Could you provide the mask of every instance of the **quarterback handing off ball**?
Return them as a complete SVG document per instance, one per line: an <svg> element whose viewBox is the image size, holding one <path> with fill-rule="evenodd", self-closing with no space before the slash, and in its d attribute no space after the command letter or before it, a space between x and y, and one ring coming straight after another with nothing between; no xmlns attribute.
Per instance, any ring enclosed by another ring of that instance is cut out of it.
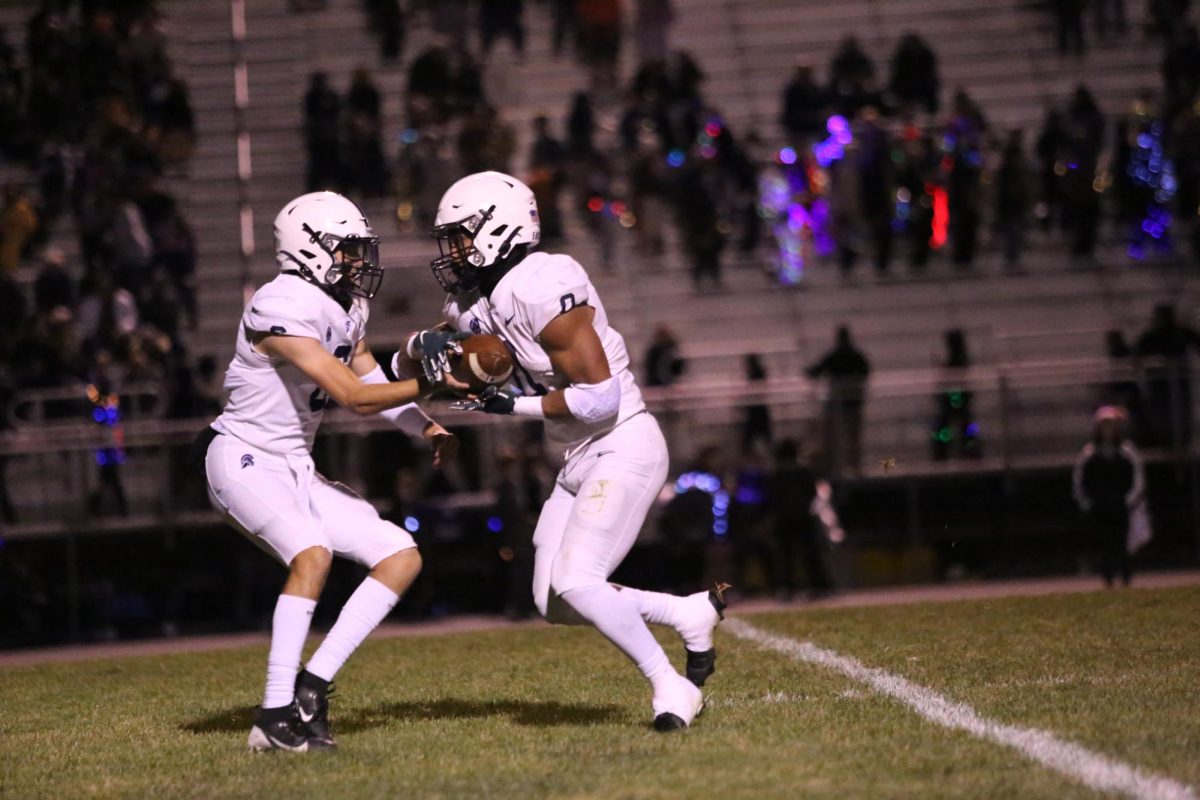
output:
<svg viewBox="0 0 1200 800"><path fill-rule="evenodd" d="M457 379L468 384L472 393L479 393L491 386L504 386L513 372L514 364L508 349L504 342L499 337L489 334L472 335L461 342L462 354L451 359L451 374Z"/></svg>

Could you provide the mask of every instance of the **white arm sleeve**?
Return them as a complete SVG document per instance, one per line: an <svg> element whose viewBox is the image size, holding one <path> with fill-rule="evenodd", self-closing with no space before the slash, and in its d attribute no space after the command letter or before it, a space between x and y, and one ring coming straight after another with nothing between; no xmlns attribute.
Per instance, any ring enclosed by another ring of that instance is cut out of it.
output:
<svg viewBox="0 0 1200 800"><path fill-rule="evenodd" d="M617 415L620 409L621 389L618 379L614 376L597 384L572 384L564 390L564 399L571 413L575 418L587 423L595 423Z"/></svg>
<svg viewBox="0 0 1200 800"><path fill-rule="evenodd" d="M413 437L419 437L423 435L425 429L432 421L416 403L412 403L382 411L378 413L406 434ZM376 384L387 383L388 379L381 367L377 365L375 369L360 378L361 382L365 384Z"/></svg>

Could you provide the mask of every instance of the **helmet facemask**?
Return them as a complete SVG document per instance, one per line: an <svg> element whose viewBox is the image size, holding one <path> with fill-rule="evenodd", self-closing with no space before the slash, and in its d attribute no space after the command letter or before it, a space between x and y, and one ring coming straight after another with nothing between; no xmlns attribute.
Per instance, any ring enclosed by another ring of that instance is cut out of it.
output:
<svg viewBox="0 0 1200 800"><path fill-rule="evenodd" d="M432 231L432 236L438 243L440 256L432 261L430 265L436 279L445 292L452 293L471 291L479 285L481 276L479 270L485 265L486 257L475 247L474 240L483 227L492 217L495 209L494 204L486 210L457 221L435 226Z"/></svg>
<svg viewBox="0 0 1200 800"><path fill-rule="evenodd" d="M321 234L305 224L302 229L329 255L331 262L324 276L324 283L333 290L370 300L377 294L383 280L383 270L379 263L379 238L375 236L363 236L352 234L343 237L330 233Z"/></svg>

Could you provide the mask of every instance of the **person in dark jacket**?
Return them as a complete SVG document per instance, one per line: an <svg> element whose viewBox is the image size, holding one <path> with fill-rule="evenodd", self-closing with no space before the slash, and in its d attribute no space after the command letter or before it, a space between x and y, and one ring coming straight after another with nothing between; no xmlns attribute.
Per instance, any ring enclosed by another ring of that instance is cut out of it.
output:
<svg viewBox="0 0 1200 800"><path fill-rule="evenodd" d="M829 393L825 404L824 425L825 448L835 474L847 468L857 472L861 471L861 439L862 415L866 384L870 369L867 359L854 345L848 327L842 326L837 329L836 346L805 372L811 378L829 376Z"/></svg>
<svg viewBox="0 0 1200 800"><path fill-rule="evenodd" d="M815 477L809 468L799 460L799 452L795 440L783 440L776 448L774 470L768 481L767 492L774 517L773 535L777 552L773 574L774 589L780 599L790 600L796 587L794 555L798 546L808 577L809 596L815 598L828 595L834 589L827 564L826 547L821 531L811 511L811 507L817 492Z"/></svg>
<svg viewBox="0 0 1200 800"><path fill-rule="evenodd" d="M1080 508L1087 516L1092 530L1094 546L1098 547L1100 568L1106 586L1111 587L1118 573L1124 586L1129 586L1132 575L1128 544L1131 511L1143 501L1145 484L1142 463L1137 451L1124 434L1125 411L1115 406L1103 406L1095 412L1092 441L1083 447L1073 470L1073 494Z"/></svg>

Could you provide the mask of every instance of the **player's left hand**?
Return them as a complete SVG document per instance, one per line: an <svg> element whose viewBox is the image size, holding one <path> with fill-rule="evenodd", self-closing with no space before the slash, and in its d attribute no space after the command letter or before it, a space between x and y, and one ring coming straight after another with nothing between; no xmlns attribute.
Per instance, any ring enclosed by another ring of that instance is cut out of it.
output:
<svg viewBox="0 0 1200 800"><path fill-rule="evenodd" d="M452 403L450 407L458 410L479 411L492 414L513 415L516 395L495 386L491 386L479 395Z"/></svg>
<svg viewBox="0 0 1200 800"><path fill-rule="evenodd" d="M427 430L425 435L432 445L434 453L433 468L439 469L445 466L456 458L460 447L459 439L453 434L447 431L439 425L434 424Z"/></svg>
<svg viewBox="0 0 1200 800"><path fill-rule="evenodd" d="M462 347L460 342L470 337L471 333L440 330L424 330L415 335L415 343L420 355L421 365L430 384L444 381L444 374L450 371L450 355L462 355Z"/></svg>

